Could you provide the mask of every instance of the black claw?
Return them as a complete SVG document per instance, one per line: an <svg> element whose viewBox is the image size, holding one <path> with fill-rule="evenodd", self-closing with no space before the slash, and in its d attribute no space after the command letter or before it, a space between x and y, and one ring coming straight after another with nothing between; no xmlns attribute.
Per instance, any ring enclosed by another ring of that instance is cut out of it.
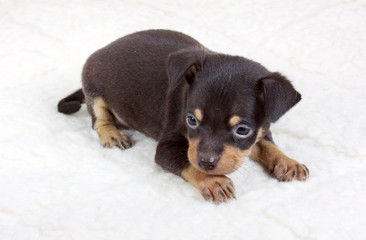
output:
<svg viewBox="0 0 366 240"><path fill-rule="evenodd" d="M273 166L272 168L269 169L269 173L272 174L273 174L274 170Z"/></svg>
<svg viewBox="0 0 366 240"><path fill-rule="evenodd" d="M205 194L204 198L208 201L213 201L213 199L211 195L207 194Z"/></svg>
<svg viewBox="0 0 366 240"><path fill-rule="evenodd" d="M127 149L127 147L124 142L121 141L120 143L123 148L121 149Z"/></svg>
<svg viewBox="0 0 366 240"><path fill-rule="evenodd" d="M202 192L201 192L203 197L204 197L205 200L210 201L214 201L213 197L209 189L205 188L207 189L202 190Z"/></svg>
<svg viewBox="0 0 366 240"><path fill-rule="evenodd" d="M294 169L292 172L292 178L295 176L296 172Z"/></svg>
<svg viewBox="0 0 366 240"><path fill-rule="evenodd" d="M228 186L227 188L228 192L233 195L234 195L234 194L230 188Z"/></svg>
<svg viewBox="0 0 366 240"><path fill-rule="evenodd" d="M109 143L106 143L104 146L104 147L109 148L111 147Z"/></svg>
<svg viewBox="0 0 366 240"><path fill-rule="evenodd" d="M220 190L219 193L221 196L225 198L225 196L224 192Z"/></svg>

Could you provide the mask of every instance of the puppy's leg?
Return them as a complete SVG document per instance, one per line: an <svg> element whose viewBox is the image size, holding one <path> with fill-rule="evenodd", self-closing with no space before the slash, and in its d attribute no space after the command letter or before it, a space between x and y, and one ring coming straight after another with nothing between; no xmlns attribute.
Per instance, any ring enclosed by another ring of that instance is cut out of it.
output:
<svg viewBox="0 0 366 240"><path fill-rule="evenodd" d="M306 180L309 176L309 172L308 168L304 165L292 159L287 156L269 139L263 138L255 144L249 157L264 166L272 174L280 181L290 181L294 179L299 180Z"/></svg>
<svg viewBox="0 0 366 240"><path fill-rule="evenodd" d="M164 169L177 175L180 176L192 185L200 190L201 194L206 200L213 201L218 203L227 201L229 199L235 198L235 192L233 183L228 177L221 175L208 175L198 170L189 163L187 155L188 146L188 142L186 138L178 134L172 134L169 136L162 137L158 144L155 159L156 163L160 165Z"/></svg>
<svg viewBox="0 0 366 240"><path fill-rule="evenodd" d="M115 119L104 100L100 96L93 99L92 110L93 116L93 127L98 133L101 145L105 147L112 147L116 146L124 150L132 146L130 138L125 134L121 131L117 129Z"/></svg>

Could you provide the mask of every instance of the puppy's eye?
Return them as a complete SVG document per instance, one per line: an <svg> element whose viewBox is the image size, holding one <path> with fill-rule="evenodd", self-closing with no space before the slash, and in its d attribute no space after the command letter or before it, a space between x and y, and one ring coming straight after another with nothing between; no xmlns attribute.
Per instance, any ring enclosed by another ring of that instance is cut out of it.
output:
<svg viewBox="0 0 366 240"><path fill-rule="evenodd" d="M250 137L248 136L252 135L253 131L250 127L244 124L240 124L236 126L233 130L234 136L240 139L244 139Z"/></svg>
<svg viewBox="0 0 366 240"><path fill-rule="evenodd" d="M186 118L187 125L191 128L194 129L198 127L198 122L194 115L192 114L188 114Z"/></svg>

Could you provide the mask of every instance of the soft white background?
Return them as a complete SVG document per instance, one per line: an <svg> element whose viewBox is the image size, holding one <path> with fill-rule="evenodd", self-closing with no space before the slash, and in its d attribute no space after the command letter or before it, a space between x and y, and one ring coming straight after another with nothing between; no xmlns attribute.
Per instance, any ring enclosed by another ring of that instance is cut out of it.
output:
<svg viewBox="0 0 366 240"><path fill-rule="evenodd" d="M366 239L366 148L365 144L366 128L366 1L293 1L289 0L253 1L173 1L169 0L111 1L82 0L76 1L30 1L0 0L0 239L270 239ZM80 112L69 117L56 112L57 101L80 87L81 70L85 60L91 53L125 34L152 28L166 28L184 32L194 37L212 50L244 56L259 62L271 70L285 73L303 96L303 100L273 127L273 133L278 145L290 156L307 165L311 173L309 180L305 182L280 183L248 158L238 171L230 175L236 185L237 199L226 204L216 205L205 202L198 191L178 177L162 171L153 161L156 142L133 131L129 132L137 142L134 147L124 152L118 149L102 149L84 106Z"/></svg>

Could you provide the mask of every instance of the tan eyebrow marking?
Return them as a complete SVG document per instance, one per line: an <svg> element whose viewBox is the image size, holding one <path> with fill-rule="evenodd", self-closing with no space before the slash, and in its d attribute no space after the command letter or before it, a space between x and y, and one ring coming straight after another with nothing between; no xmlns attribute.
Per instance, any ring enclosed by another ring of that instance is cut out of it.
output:
<svg viewBox="0 0 366 240"><path fill-rule="evenodd" d="M239 116L235 115L231 117L229 121L230 126L233 127L240 123L241 122L241 118Z"/></svg>
<svg viewBox="0 0 366 240"><path fill-rule="evenodd" d="M203 115L202 110L198 108L197 107L194 111L194 114L196 118L198 121L202 121Z"/></svg>

